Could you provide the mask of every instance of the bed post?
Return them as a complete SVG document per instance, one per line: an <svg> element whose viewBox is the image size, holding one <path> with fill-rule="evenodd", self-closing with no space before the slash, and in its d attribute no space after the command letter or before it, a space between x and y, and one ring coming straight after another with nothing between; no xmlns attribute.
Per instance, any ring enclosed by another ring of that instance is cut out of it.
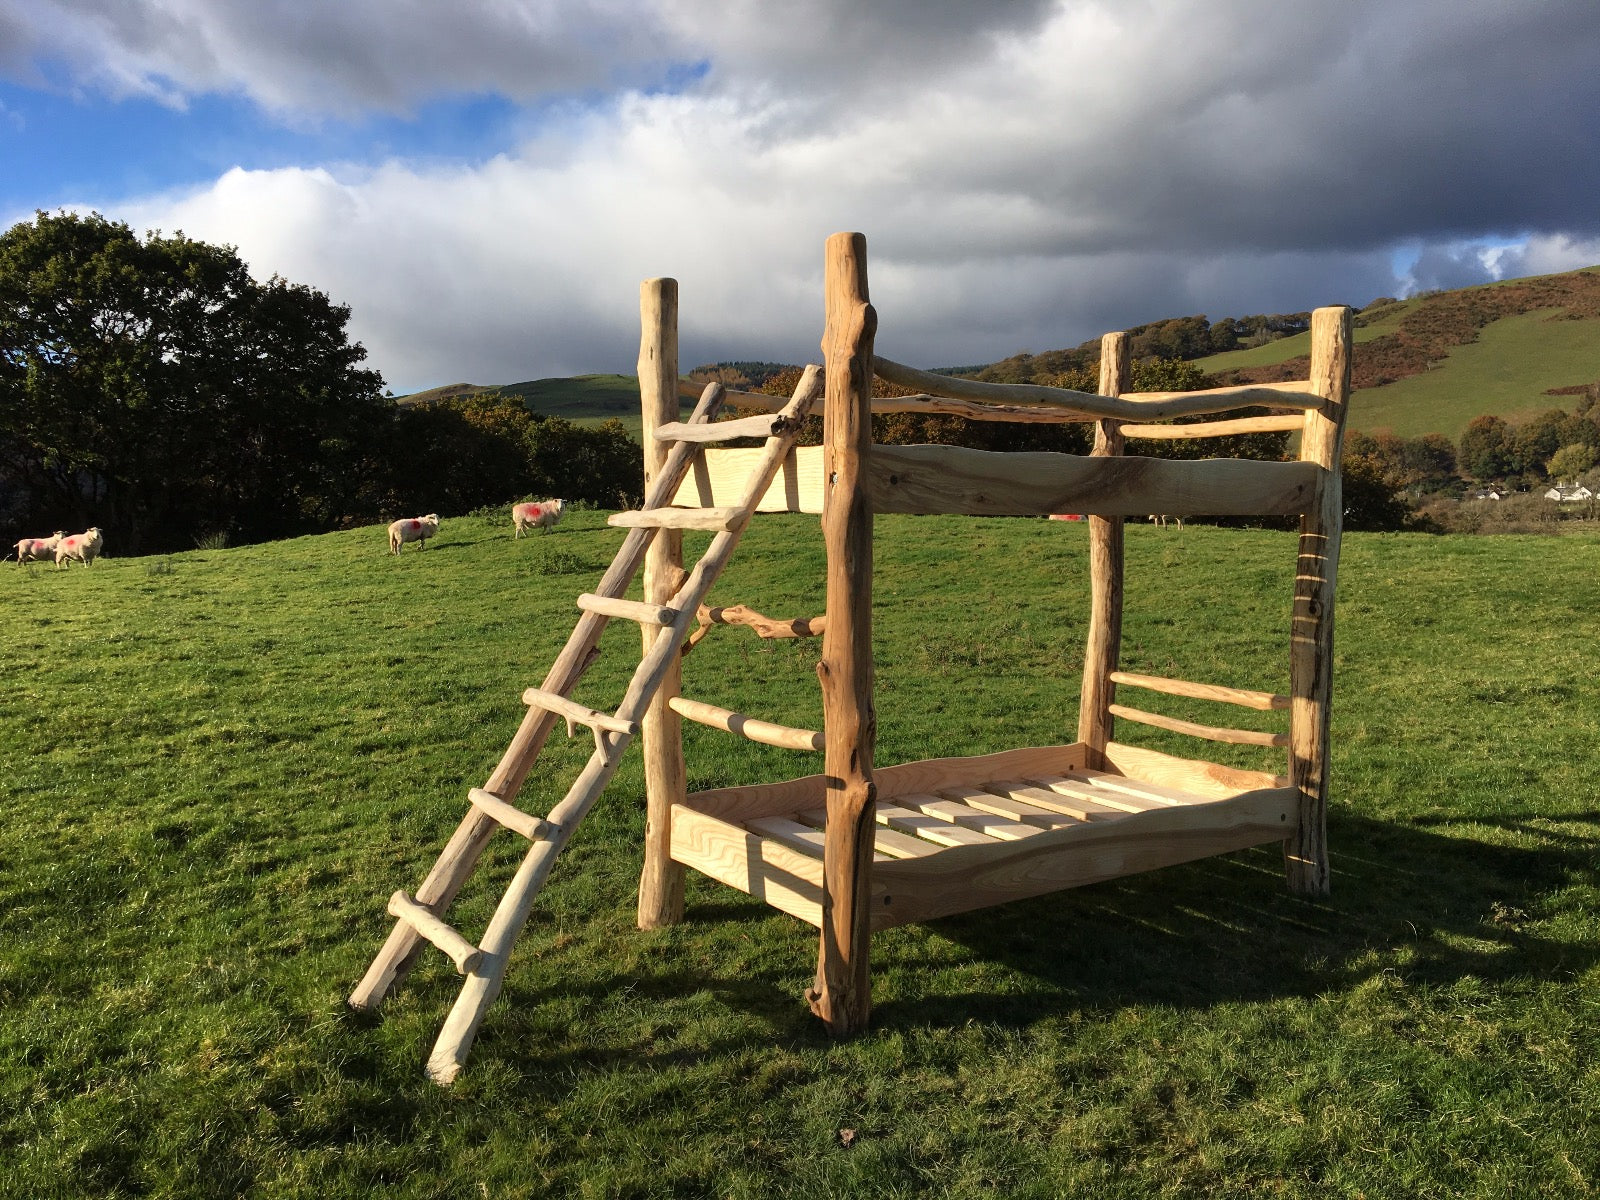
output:
<svg viewBox="0 0 1600 1200"><path fill-rule="evenodd" d="M870 1013L870 890L876 791L872 776L875 735L871 633L871 604L873 519L862 476L871 445L872 358L877 316L868 299L865 237L858 233L837 233L828 239L825 255L825 329L823 343L826 367L824 532L827 552L826 624L819 672L825 720L826 827L819 959L815 982L806 998L834 1035L849 1034L865 1027Z"/></svg>
<svg viewBox="0 0 1600 1200"><path fill-rule="evenodd" d="M1292 892L1310 896L1327 896L1330 884L1326 839L1326 813L1335 585L1342 528L1341 450L1350 388L1352 329L1351 310L1343 306L1317 309L1312 316L1310 380L1323 405L1305 413L1300 460L1317 463L1325 472L1316 507L1302 517L1292 618L1290 676L1291 703L1289 761L1291 785L1300 792L1295 833L1284 843L1287 879Z"/></svg>
<svg viewBox="0 0 1600 1200"><path fill-rule="evenodd" d="M1105 769L1104 751L1113 729L1109 708L1114 699L1115 685L1109 677L1118 668L1123 604L1124 517L1089 516L1091 593L1091 607L1081 691L1077 740L1087 746L1087 765L1092 769ZM1098 390L1104 396L1118 396L1128 389L1131 373L1127 333L1113 332L1102 337ZM1122 455L1125 443L1118 420L1097 420L1093 456Z"/></svg>
<svg viewBox="0 0 1600 1200"><path fill-rule="evenodd" d="M683 913L685 868L670 858L672 806L687 796L680 716L667 706L681 691L681 664L675 658L640 724L647 794L644 858L638 900L637 923L642 930L678 923ZM664 466L671 447L653 437L656 426L679 420L677 320L679 286L674 278L645 279L640 288L641 341L637 368L641 399L645 493ZM667 606L684 581L681 530L659 529L646 553L642 586L645 602ZM662 630L654 625L642 626L645 653Z"/></svg>

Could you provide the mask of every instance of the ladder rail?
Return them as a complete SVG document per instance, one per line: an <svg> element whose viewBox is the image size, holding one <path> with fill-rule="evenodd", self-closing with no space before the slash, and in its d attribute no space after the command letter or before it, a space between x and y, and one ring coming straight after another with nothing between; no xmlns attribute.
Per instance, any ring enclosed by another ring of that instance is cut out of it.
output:
<svg viewBox="0 0 1600 1200"><path fill-rule="evenodd" d="M470 807L415 895L417 902L441 913L449 907L499 825L483 810ZM425 939L410 925L397 921L379 952L347 1001L353 1009L376 1009L406 973ZM514 800L559 717L544 709L529 709L484 788L509 803ZM566 696L583 675L609 619L605 614L584 612L542 684L544 690ZM609 598L621 597L635 577L655 530L631 529L594 594ZM700 448L691 443L674 444L664 467L645 499L656 506L670 503ZM726 393L719 383L707 385L689 421L710 422L722 406Z"/></svg>
<svg viewBox="0 0 1600 1200"><path fill-rule="evenodd" d="M610 781L633 737L626 732L605 735L579 776L547 818L555 832L529 850L495 912L480 944L484 957L469 974L429 1056L427 1072L431 1080L442 1085L451 1083L462 1067L485 1014L502 987L510 952L558 855ZM755 512L755 505L779 471L798 432L799 420L795 418L768 439L761 462L753 473L741 508L743 515L734 528L717 534L670 604L678 613L672 624L661 628L640 664L615 715L620 722L639 722L670 667L675 663L699 602L715 581ZM808 368L783 416L802 418L823 392L821 369Z"/></svg>

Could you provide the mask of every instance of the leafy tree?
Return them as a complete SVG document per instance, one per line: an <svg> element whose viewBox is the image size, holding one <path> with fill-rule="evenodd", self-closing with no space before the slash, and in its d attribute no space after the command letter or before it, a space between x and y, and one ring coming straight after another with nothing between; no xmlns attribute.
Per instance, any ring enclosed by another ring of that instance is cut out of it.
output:
<svg viewBox="0 0 1600 1200"><path fill-rule="evenodd" d="M349 311L315 291L277 278L257 284L233 249L155 233L141 240L125 225L100 217L41 213L0 235L0 447L13 516L43 528L102 526L112 547L133 552L183 545L201 533L227 531L246 540L320 527L349 505L358 489L363 446L391 420L378 373L358 367L366 351L345 336Z"/></svg>
<svg viewBox="0 0 1600 1200"><path fill-rule="evenodd" d="M1568 415L1560 410L1549 410L1524 422L1513 430L1510 436L1512 455L1515 461L1515 469L1534 475L1542 475L1545 464L1563 444L1562 427Z"/></svg>
<svg viewBox="0 0 1600 1200"><path fill-rule="evenodd" d="M1499 417L1485 415L1474 418L1463 433L1459 445L1458 461L1462 470L1478 480L1503 478L1517 469L1506 422Z"/></svg>
<svg viewBox="0 0 1600 1200"><path fill-rule="evenodd" d="M1576 481L1594 466L1597 460L1597 453L1590 445L1575 443L1561 448L1550 459L1546 468L1548 476L1552 481L1563 482Z"/></svg>

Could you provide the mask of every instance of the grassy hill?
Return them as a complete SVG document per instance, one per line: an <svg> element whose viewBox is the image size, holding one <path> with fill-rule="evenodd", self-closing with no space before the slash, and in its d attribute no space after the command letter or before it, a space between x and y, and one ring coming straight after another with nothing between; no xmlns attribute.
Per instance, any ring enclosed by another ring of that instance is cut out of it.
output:
<svg viewBox="0 0 1600 1200"><path fill-rule="evenodd" d="M1572 393L1600 379L1600 267L1561 274L1506 281L1371 307L1358 317L1351 427L1371 431L1387 429L1407 437L1436 431L1456 439L1474 416L1489 413L1512 419L1556 408L1573 408ZM1301 334L1258 347L1197 360L1202 368L1231 382L1304 376L1309 335Z"/></svg>
<svg viewBox="0 0 1600 1200"><path fill-rule="evenodd" d="M386 934L385 898L419 882L521 719L520 690L539 679L622 536L599 512L573 511L554 534L514 542L502 516L450 520L427 552L388 557L379 527L249 547L0 574L9 637L0 695L8 852L0 860L0 1196L813 1196L1586 1195L1600 1178L1596 997L1600 992L1600 875L1591 767L1600 759L1600 707L1573 614L1600 608L1599 538L1348 536L1342 559L1332 775L1333 897L1322 904L1287 897L1276 851L1254 850L876 937L873 1029L852 1041L830 1041L799 998L815 966L815 930L695 875L685 925L643 934L633 928L644 788L637 749L553 871L460 1084L445 1094L422 1078L423 1057L460 985L448 962L430 951L378 1018L353 1016L342 1002ZM1088 595L1085 530L1067 522L881 518L876 563L879 763L1051 743L1073 727ZM1247 687L1283 687L1295 537L1289 533L1130 526L1126 666ZM799 726L819 720L814 642L760 643L741 629L719 629L685 661L688 694ZM712 600L807 616L823 603L821 539L815 517L758 520ZM821 768L819 760L688 728L690 787L783 779ZM475 936L519 857L504 834L450 915ZM577 699L613 701L640 651L636 628L614 628ZM544 812L590 745L555 737L522 802ZM1127 729L1122 735L1163 749L1189 748L1178 735ZM1270 750L1221 746L1219 756L1262 766Z"/></svg>
<svg viewBox="0 0 1600 1200"><path fill-rule="evenodd" d="M1352 428L1370 431L1385 429L1410 437L1436 431L1456 440L1473 417L1488 413L1514 419L1554 408L1573 409L1572 393L1600 380L1600 267L1560 274L1515 280L1371 305L1357 319ZM636 439L640 432L637 380L629 375L588 375L525 381L490 389L458 384L403 398L405 404L481 390L498 390L523 395L534 410L588 424L620 418ZM1199 367L1229 383L1305 377L1310 334L1295 334L1256 347L1197 359ZM1061 369L1056 360L1076 356L1077 348L1024 356L1041 368ZM947 372L977 375L984 367L965 367ZM772 368L772 363L723 365Z"/></svg>

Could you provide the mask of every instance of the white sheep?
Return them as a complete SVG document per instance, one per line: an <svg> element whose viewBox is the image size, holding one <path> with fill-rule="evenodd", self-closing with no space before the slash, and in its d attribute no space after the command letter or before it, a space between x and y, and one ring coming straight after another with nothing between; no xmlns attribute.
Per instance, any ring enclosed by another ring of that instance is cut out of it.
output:
<svg viewBox="0 0 1600 1200"><path fill-rule="evenodd" d="M93 527L83 533L72 535L61 539L55 550L55 560L58 568L64 569L68 561L77 560L90 567L103 547L103 535L99 527Z"/></svg>
<svg viewBox="0 0 1600 1200"><path fill-rule="evenodd" d="M423 517L395 520L388 528L390 554L399 554L405 543L416 541L419 545L419 550L425 550L425 541L439 532L440 517L435 513Z"/></svg>
<svg viewBox="0 0 1600 1200"><path fill-rule="evenodd" d="M39 560L53 559L57 548L66 535L59 530L47 538L24 538L15 543L15 551L18 564Z"/></svg>
<svg viewBox="0 0 1600 1200"><path fill-rule="evenodd" d="M547 534L560 519L564 510L564 502L560 499L553 499L542 502L527 502L513 505L511 511L515 529L514 537L520 538L525 528L530 526L543 528Z"/></svg>

